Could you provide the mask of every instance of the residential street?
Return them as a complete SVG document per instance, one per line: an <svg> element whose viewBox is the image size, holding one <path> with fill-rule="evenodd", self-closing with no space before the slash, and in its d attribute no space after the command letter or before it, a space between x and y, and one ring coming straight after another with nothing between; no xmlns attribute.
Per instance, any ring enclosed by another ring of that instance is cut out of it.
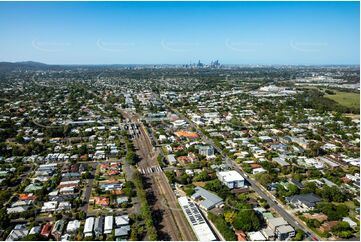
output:
<svg viewBox="0 0 361 242"><path fill-rule="evenodd" d="M234 169L240 173L247 181L251 186L254 191L262 198L266 200L269 205L274 209L290 224L294 227L302 230L306 232L310 237L310 239L315 238L320 241L320 238L304 225L297 222L299 220L296 218L279 205L280 204L267 194L260 188L262 186L258 182L251 179L243 172L235 162L227 157L221 149L214 144L214 142L205 135L202 132L197 125L196 125L184 115L177 110L171 107L167 104L162 101L158 96L155 97L159 100L165 104L170 110L176 114L181 118L185 120L190 124L192 128L196 129L199 134L201 135L203 140L207 143L211 145L220 153L222 157L226 162L226 164Z"/></svg>

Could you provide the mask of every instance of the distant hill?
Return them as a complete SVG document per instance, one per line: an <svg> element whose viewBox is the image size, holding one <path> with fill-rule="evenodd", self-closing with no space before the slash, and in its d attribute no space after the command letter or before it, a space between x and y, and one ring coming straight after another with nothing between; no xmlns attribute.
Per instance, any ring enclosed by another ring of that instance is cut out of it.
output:
<svg viewBox="0 0 361 242"><path fill-rule="evenodd" d="M146 67L147 66L152 67L155 65L144 65L130 64L126 65L122 64L104 64L90 65L82 64L62 65L58 64L56 65L40 63L41 62L28 61L25 61L21 62L0 62L0 72L23 71L45 71L49 70L56 71L69 70L79 68L83 68L81 69L88 68L106 69L111 68L129 68L138 66L142 66Z"/></svg>
<svg viewBox="0 0 361 242"><path fill-rule="evenodd" d="M135 65L120 65L114 64L116 65L79 65L81 64L74 65L61 65L57 64L57 65L46 64L38 62L30 61L25 61L21 62L0 62L0 72L22 71L45 71L49 70L58 71L80 68L98 68L102 69L107 68L126 67L137 66Z"/></svg>
<svg viewBox="0 0 361 242"><path fill-rule="evenodd" d="M48 65L43 63L30 61L26 61L22 62L0 62L0 71L7 71L26 70L44 70L55 69L60 66L52 65Z"/></svg>

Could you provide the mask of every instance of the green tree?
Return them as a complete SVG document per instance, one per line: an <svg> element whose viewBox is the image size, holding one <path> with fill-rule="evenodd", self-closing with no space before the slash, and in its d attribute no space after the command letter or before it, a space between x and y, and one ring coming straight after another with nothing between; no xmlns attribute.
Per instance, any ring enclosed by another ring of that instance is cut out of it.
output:
<svg viewBox="0 0 361 242"><path fill-rule="evenodd" d="M300 229L296 229L296 233L294 238L292 239L295 241L302 241L304 238L305 232Z"/></svg>
<svg viewBox="0 0 361 242"><path fill-rule="evenodd" d="M177 179L179 183L185 185L190 183L191 182L191 178L188 174L184 173Z"/></svg>
<svg viewBox="0 0 361 242"><path fill-rule="evenodd" d="M251 164L245 163L243 165L242 163L242 168L245 172L250 173L252 173L252 167L249 165Z"/></svg>
<svg viewBox="0 0 361 242"><path fill-rule="evenodd" d="M136 155L132 150L128 150L128 152L126 156L126 158L127 162L131 165L134 165L136 161Z"/></svg>
<svg viewBox="0 0 361 242"><path fill-rule="evenodd" d="M5 208L1 208L3 209L0 209L0 228L3 229L7 228L9 225L10 220Z"/></svg>
<svg viewBox="0 0 361 242"><path fill-rule="evenodd" d="M315 219L308 219L306 222L307 226L311 228L319 228L321 224L321 222Z"/></svg>
<svg viewBox="0 0 361 242"><path fill-rule="evenodd" d="M308 193L315 193L317 188L316 183L314 182L307 182L304 184L304 188L301 191L301 193L305 194Z"/></svg>
<svg viewBox="0 0 361 242"><path fill-rule="evenodd" d="M272 174L262 173L260 173L256 175L256 180L265 187L267 187L267 185L271 183L275 180L274 176L270 175Z"/></svg>
<svg viewBox="0 0 361 242"><path fill-rule="evenodd" d="M48 239L39 234L29 234L23 238L22 241L45 241Z"/></svg>
<svg viewBox="0 0 361 242"><path fill-rule="evenodd" d="M208 214L208 218L212 221L218 230L227 241L232 241L236 240L234 231L231 229L230 228L227 223L224 219L223 216L219 216L209 212Z"/></svg>
<svg viewBox="0 0 361 242"><path fill-rule="evenodd" d="M299 190L297 186L293 184L292 185L291 183L287 186L288 190L287 196L291 196L299 193Z"/></svg>
<svg viewBox="0 0 361 242"><path fill-rule="evenodd" d="M223 184L217 179L215 179L208 182L207 183L204 188L207 190L213 191L214 192L222 198L225 199L231 194L230 191L230 189Z"/></svg>
<svg viewBox="0 0 361 242"><path fill-rule="evenodd" d="M316 208L317 210L327 215L329 220L338 220L348 215L348 208L347 206L343 204L337 205L330 203L327 202L317 203Z"/></svg>
<svg viewBox="0 0 361 242"><path fill-rule="evenodd" d="M207 181L209 178L207 171L202 171L193 178L193 181Z"/></svg>
<svg viewBox="0 0 361 242"><path fill-rule="evenodd" d="M123 190L126 196L130 197L134 197L136 194L135 190L135 186L133 182L132 181L128 181L124 183L123 186Z"/></svg>
<svg viewBox="0 0 361 242"><path fill-rule="evenodd" d="M335 186L331 187L327 186L324 186L322 189L317 191L318 195L319 195L324 199L330 202L343 202L349 199L346 193L342 191L337 187Z"/></svg>
<svg viewBox="0 0 361 242"><path fill-rule="evenodd" d="M91 177L91 173L89 171L85 171L85 172L81 174L81 178L84 179L90 179Z"/></svg>
<svg viewBox="0 0 361 242"><path fill-rule="evenodd" d="M341 221L335 226L331 229L332 232L338 236L342 238L348 238L352 237L354 232L353 230L347 222Z"/></svg>
<svg viewBox="0 0 361 242"><path fill-rule="evenodd" d="M175 183L176 179L175 172L173 171L165 171L165 174L171 184Z"/></svg>
<svg viewBox="0 0 361 242"><path fill-rule="evenodd" d="M238 230L239 229L240 229L247 232L250 231L257 231L260 229L261 225L260 220L256 214L254 210L250 209L241 209L237 214L234 220L233 227Z"/></svg>
<svg viewBox="0 0 361 242"><path fill-rule="evenodd" d="M232 224L234 223L235 217L236 219L237 213L234 211L226 211L224 214L224 218L227 223Z"/></svg>

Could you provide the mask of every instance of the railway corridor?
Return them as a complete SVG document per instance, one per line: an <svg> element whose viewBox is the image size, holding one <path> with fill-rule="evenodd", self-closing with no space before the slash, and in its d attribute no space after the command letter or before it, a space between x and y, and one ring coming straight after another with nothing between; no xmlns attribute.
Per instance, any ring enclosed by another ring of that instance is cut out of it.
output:
<svg viewBox="0 0 361 242"><path fill-rule="evenodd" d="M149 198L150 202L156 222L156 227L158 231L159 239L181 241L179 240L190 241L197 240L191 228L182 211L179 207L177 199L166 177L157 160L158 155L160 152L158 148L154 148L146 131L142 123L138 122L139 118L128 114L129 119L134 123L133 127L136 127L137 131L133 130L132 133L133 138L132 140L137 150L137 153L140 159L137 165L140 172L145 179L148 194L150 194Z"/></svg>

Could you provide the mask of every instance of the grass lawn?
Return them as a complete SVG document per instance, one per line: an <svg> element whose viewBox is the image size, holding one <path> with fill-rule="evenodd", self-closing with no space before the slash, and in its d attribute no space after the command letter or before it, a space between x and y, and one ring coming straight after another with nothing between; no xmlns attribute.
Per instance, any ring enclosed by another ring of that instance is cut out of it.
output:
<svg viewBox="0 0 361 242"><path fill-rule="evenodd" d="M341 105L347 107L359 108L360 106L360 96L358 93L348 92L335 91L335 93L334 95L330 95L328 94L324 96L337 102Z"/></svg>
<svg viewBox="0 0 361 242"><path fill-rule="evenodd" d="M203 187L206 185L206 182L193 182L193 185Z"/></svg>
<svg viewBox="0 0 361 242"><path fill-rule="evenodd" d="M256 200L260 197L259 196L257 193L253 192L251 193L250 194L249 192L248 197Z"/></svg>

